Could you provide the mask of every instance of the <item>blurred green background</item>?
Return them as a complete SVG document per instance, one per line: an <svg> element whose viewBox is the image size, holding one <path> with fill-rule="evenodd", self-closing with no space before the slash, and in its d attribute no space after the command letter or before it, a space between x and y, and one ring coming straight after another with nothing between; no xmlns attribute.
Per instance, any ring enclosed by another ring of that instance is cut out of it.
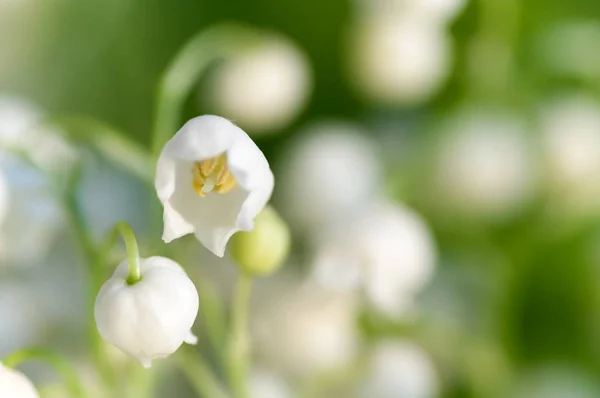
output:
<svg viewBox="0 0 600 398"><path fill-rule="evenodd" d="M233 119L257 142L273 166L276 177L274 202L294 231L293 254L285 270L304 283L331 237L369 212L365 190L416 213L431 236L435 270L409 291L416 307L410 316L386 314L355 291L351 325L367 358L380 341L408 341L418 345L429 362L424 377L410 360L392 372L407 388L395 386L381 370L333 383L315 395L327 397L506 397L557 398L600 397L600 102L600 3L592 0L361 0L146 1L0 0L0 133L5 149L0 161L11 201L11 186L27 185L26 199L51 196L40 176L14 169L15 125L11 118L27 103L50 120L82 116L102 122L88 128L123 135L129 144L151 150L161 77L185 44L197 33L221 23L236 23L291 48L292 56L255 73L243 71L233 83L219 83L236 54L214 60L186 97L177 128L188 118L211 112ZM34 259L0 256L0 356L31 343L56 348L85 366L87 349L85 344L87 281L76 237L62 218L40 201L22 216L0 224L1 248L16 240L36 247L42 233L19 230L34 221L58 226L42 234L50 247ZM79 124L76 151L85 171L77 196L97 240L120 218L132 222L149 256L157 246L159 210L153 189L111 154L127 158L130 149L109 143L100 149ZM202 252L183 265L192 276L196 267L227 296L231 268ZM155 396L194 396L181 375L166 366L157 371ZM256 344L257 361L295 392L317 375L290 375L269 360L261 363L261 347ZM307 226L293 218L320 200L349 211L336 218L323 203L324 219ZM64 180L46 160L62 161L72 155L51 152L34 166L63 185ZM40 384L56 384L55 377L34 366L30 372ZM38 140L18 145L18 155L36 148L55 145ZM338 263L359 258L344 245ZM363 376L384 388L370 390L360 387ZM273 99L263 99L261 87L273 82ZM280 283L275 275L264 279L263 292ZM278 292L262 300L281 302L286 293ZM187 240L172 251L185 252L194 242ZM337 264L333 278L343 279L344 265ZM286 397L273 394L259 393L258 398ZM253 44L241 44L241 50L254 51ZM393 266L403 269L402 254ZM303 178L320 182L302 184Z"/></svg>

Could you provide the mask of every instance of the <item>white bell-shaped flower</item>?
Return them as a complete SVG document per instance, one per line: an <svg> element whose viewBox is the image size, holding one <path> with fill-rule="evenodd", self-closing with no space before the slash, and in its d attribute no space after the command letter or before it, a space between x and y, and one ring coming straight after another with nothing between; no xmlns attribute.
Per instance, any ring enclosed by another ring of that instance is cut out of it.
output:
<svg viewBox="0 0 600 398"><path fill-rule="evenodd" d="M222 63L217 69L213 83L211 102L214 103L217 111L246 129L252 130L252 134L268 133L280 130L293 120L303 109L308 99L311 87L311 75L308 61L300 49L284 37L272 36L255 46L249 46L247 50Z"/></svg>
<svg viewBox="0 0 600 398"><path fill-rule="evenodd" d="M270 199L274 184L274 178L264 155L246 133L228 120L218 116L206 115L189 120L165 146L158 161L155 184L158 196L164 207L164 222L163 241L168 242L193 232L200 242L216 255L223 256L227 242L234 233L241 230L248 231L253 229L254 219Z"/></svg>
<svg viewBox="0 0 600 398"><path fill-rule="evenodd" d="M180 265L170 259L162 257L151 257L140 260L141 280L131 285L127 283L128 273L128 260L122 262L113 275L102 287L97 297L94 310L97 328L103 339L135 358L145 367L149 368L153 359L166 357L176 351L182 343L195 344L197 339L190 331L197 315L199 303L198 293L194 285Z"/></svg>
<svg viewBox="0 0 600 398"><path fill-rule="evenodd" d="M0 397L13 398L40 398L33 384L25 375L18 371L7 368L0 363Z"/></svg>

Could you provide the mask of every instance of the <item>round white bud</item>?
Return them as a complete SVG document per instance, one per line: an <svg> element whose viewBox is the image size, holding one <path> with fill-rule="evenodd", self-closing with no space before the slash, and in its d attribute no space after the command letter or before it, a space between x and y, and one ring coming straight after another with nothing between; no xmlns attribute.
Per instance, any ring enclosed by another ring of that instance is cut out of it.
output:
<svg viewBox="0 0 600 398"><path fill-rule="evenodd" d="M194 285L180 265L170 259L156 256L140 260L141 280L131 285L127 284L128 272L128 261L121 262L113 275L102 287L97 297L94 310L97 327L103 339L139 361L144 367L149 368L153 359L166 357L176 351L182 343L195 344L197 339L190 331L197 315L199 304L198 294Z"/></svg>

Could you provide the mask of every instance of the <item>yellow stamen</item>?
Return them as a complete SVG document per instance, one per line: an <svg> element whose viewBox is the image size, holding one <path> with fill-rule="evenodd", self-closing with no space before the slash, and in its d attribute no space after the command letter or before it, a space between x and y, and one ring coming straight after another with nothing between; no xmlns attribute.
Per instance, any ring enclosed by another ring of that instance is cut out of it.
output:
<svg viewBox="0 0 600 398"><path fill-rule="evenodd" d="M199 196L203 197L208 193L214 190L220 194L225 194L234 189L237 185L237 181L228 168L227 163L226 154L199 162L195 162L192 170L193 180L193 189Z"/></svg>

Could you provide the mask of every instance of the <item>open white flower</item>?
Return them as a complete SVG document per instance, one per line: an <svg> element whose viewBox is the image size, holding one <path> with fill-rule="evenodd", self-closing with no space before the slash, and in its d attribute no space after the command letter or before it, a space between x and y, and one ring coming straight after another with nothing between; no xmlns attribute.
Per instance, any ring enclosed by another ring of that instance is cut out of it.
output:
<svg viewBox="0 0 600 398"><path fill-rule="evenodd" d="M248 231L253 229L254 219L270 199L274 184L274 178L264 155L246 133L228 120L218 116L206 115L189 120L165 146L158 161L155 185L158 196L164 207L164 222L163 241L168 242L193 232L200 242L216 255L223 256L227 242L234 233L241 230Z"/></svg>
<svg viewBox="0 0 600 398"><path fill-rule="evenodd" d="M0 363L0 397L13 398L40 398L32 382L23 374L19 371L7 368Z"/></svg>
<svg viewBox="0 0 600 398"><path fill-rule="evenodd" d="M162 257L151 257L140 260L141 280L131 285L127 284L128 270L128 260L122 262L113 275L102 287L97 297L94 310L97 327L103 339L135 358L145 367L149 368L153 359L166 357L176 351L182 343L195 344L197 339L190 331L197 315L199 303L198 293L194 285L180 265L170 259Z"/></svg>

